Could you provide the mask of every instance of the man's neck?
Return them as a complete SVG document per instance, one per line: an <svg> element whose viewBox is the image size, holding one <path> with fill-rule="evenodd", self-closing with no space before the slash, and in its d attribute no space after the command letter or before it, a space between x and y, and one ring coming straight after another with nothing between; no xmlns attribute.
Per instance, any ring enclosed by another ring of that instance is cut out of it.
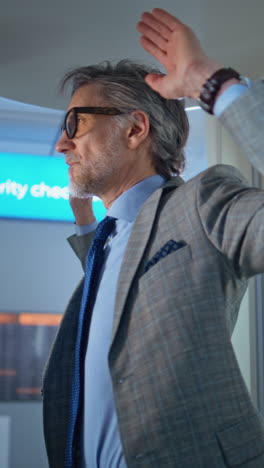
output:
<svg viewBox="0 0 264 468"><path fill-rule="evenodd" d="M126 178L120 185L120 182L118 186L116 185L103 194L99 195L103 202L104 206L108 209L110 208L114 201L133 186L137 184L143 180L154 175L157 175L157 172L153 169L152 169L137 175L131 176L131 178Z"/></svg>

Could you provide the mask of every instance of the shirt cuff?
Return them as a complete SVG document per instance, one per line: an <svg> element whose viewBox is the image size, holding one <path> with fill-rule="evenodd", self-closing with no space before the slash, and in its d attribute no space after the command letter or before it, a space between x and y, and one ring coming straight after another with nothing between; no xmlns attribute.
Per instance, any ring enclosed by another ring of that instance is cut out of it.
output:
<svg viewBox="0 0 264 468"><path fill-rule="evenodd" d="M244 84L233 84L223 92L220 96L216 101L214 107L213 112L215 116L220 117L220 116L226 109L228 107L241 95L250 87ZM250 81L248 84L250 85Z"/></svg>
<svg viewBox="0 0 264 468"><path fill-rule="evenodd" d="M89 233L95 230L98 224L99 223L95 220L94 222L86 225L79 225L75 224L75 232L77 236L81 236Z"/></svg>

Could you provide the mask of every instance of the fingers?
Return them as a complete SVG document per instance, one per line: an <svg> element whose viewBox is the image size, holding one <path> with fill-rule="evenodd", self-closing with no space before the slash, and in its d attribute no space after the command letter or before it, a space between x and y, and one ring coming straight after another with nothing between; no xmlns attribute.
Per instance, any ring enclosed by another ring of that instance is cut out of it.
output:
<svg viewBox="0 0 264 468"><path fill-rule="evenodd" d="M169 13L165 10L158 8L153 8L152 13L153 17L165 26L172 31L173 31L179 26L183 24L174 16Z"/></svg>
<svg viewBox="0 0 264 468"><path fill-rule="evenodd" d="M146 24L143 22L139 22L137 26L138 31L146 38L154 44L160 49L165 52L165 51L167 47L167 40L163 37L151 27Z"/></svg>
<svg viewBox="0 0 264 468"><path fill-rule="evenodd" d="M152 41L145 37L140 38L140 42L143 48L149 53L153 56L162 64L164 64L164 60L165 62L167 56L166 52L165 52L155 45Z"/></svg>
<svg viewBox="0 0 264 468"><path fill-rule="evenodd" d="M141 20L139 24L144 24L148 26L154 30L165 39L169 39L170 35L172 31L165 25L151 14L147 12L144 12L141 17ZM140 28L137 29L141 32Z"/></svg>
<svg viewBox="0 0 264 468"><path fill-rule="evenodd" d="M171 41L172 33L181 26L185 26L177 18L173 16L163 9L155 8L152 13L144 12L141 17L141 21L137 25L137 29L142 35L141 44L145 50L155 57L159 61L163 63L166 53L168 49L168 43Z"/></svg>

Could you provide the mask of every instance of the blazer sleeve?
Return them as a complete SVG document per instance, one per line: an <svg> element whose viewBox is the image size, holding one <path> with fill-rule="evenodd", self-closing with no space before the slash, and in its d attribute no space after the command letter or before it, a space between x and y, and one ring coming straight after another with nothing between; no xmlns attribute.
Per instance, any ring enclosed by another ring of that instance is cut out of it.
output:
<svg viewBox="0 0 264 468"><path fill-rule="evenodd" d="M222 113L219 119L237 142L253 166L263 174L264 174L264 93L264 80L259 81L254 83L237 99Z"/></svg>
<svg viewBox="0 0 264 468"><path fill-rule="evenodd" d="M237 276L241 278L248 278L256 274L264 272L264 191L250 186L238 170L231 166L223 165L216 165L200 175L199 183L197 184L196 201L198 213L204 230L207 237L217 250L227 257Z"/></svg>
<svg viewBox="0 0 264 468"><path fill-rule="evenodd" d="M79 236L75 235L70 236L67 240L75 253L80 260L84 271L85 269L85 262L87 254L93 238L94 234L95 231L93 231L89 233L84 235Z"/></svg>

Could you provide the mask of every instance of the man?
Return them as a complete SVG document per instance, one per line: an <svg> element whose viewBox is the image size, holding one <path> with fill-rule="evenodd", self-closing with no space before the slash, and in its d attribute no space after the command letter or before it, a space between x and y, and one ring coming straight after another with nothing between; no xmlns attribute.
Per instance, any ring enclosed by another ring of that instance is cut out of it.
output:
<svg viewBox="0 0 264 468"><path fill-rule="evenodd" d="M72 81L73 93L57 150L63 152L69 165L72 194L83 197L95 194L103 199L109 217L117 218L104 250L103 261L92 308L86 308L85 355L79 359L76 350L83 287L82 282L72 297L58 333L44 377L44 428L50 466L56 468L67 466L88 466L92 468L139 467L219 468L230 466L256 468L264 466L264 423L254 409L239 370L231 344L231 336L248 278L264 270L264 193L250 187L237 170L228 166L217 166L207 170L185 184L178 175L183 167L183 149L188 133L188 124L180 102L175 99L184 96L199 99L207 110L216 113L257 167L264 169L264 158L262 141L264 82L245 86L236 72L227 69L207 57L192 30L164 10L154 9L152 13L144 13L138 25L142 46L165 66L168 75L148 74L144 68L124 62L115 66L84 67L67 75L64 82ZM72 237L71 243L83 263L94 234L95 224L89 201L72 199L80 236ZM72 425L73 385L77 358L80 367L81 383L81 399L78 405L78 417ZM87 259L85 286L90 273L90 249Z"/></svg>

